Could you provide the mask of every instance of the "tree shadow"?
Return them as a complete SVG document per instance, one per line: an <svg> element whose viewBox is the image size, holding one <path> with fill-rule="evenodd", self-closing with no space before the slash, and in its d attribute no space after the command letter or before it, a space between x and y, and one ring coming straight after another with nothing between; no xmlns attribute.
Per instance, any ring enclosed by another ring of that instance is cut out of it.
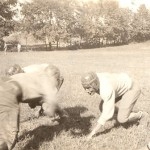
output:
<svg viewBox="0 0 150 150"><path fill-rule="evenodd" d="M86 107L81 106L77 106L75 107L66 108L65 110L68 112L69 116L68 118L61 119L59 123L59 125L52 126L44 125L38 127L31 131L29 131L23 134L19 137L19 140L24 140L27 136L32 138L31 139L28 143L27 141L27 143L22 150L30 150L31 148L34 149L38 150L40 145L45 141L52 141L54 137L56 137L63 131L70 131L71 136L80 136L87 135L90 131L91 123L91 119L92 119L96 118L92 115L84 117L80 115L88 110ZM78 131L80 132L75 132Z"/></svg>

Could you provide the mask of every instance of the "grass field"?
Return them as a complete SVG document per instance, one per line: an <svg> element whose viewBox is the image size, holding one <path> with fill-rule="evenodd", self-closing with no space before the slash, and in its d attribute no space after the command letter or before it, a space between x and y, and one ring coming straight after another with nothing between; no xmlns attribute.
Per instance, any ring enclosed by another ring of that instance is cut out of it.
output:
<svg viewBox="0 0 150 150"><path fill-rule="evenodd" d="M145 43L128 45L124 46L96 49L86 50L64 51L40 52L9 53L5 56L1 51L0 56L0 74L4 75L5 69L15 63L25 66L36 63L51 63L59 67L65 79L65 81L59 93L59 99L60 103L66 110L69 113L70 117L57 126L49 123L47 118L43 118L35 119L34 114L35 110L31 110L26 104L21 105L21 122L20 127L19 140L14 150L89 150L135 150L145 144L150 138L150 134L148 134L147 130L142 130L138 128L137 124L127 124L124 126L118 125L101 133L88 142L86 141L86 137L99 117L99 105L100 99L98 95L90 96L85 93L80 83L80 78L81 74L88 71L105 72L126 72L139 81L142 91L142 93L135 107L136 110L144 110L150 113L150 80L150 41Z"/></svg>

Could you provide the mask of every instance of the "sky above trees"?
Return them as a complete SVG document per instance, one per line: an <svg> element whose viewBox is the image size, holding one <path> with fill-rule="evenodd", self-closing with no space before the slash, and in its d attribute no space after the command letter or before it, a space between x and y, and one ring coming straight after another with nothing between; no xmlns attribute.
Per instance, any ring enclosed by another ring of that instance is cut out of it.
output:
<svg viewBox="0 0 150 150"><path fill-rule="evenodd" d="M136 11L138 7L142 4L146 4L144 5L148 8L150 8L150 0L117 0L115 1L119 1L120 8L121 7L129 7L131 10ZM32 0L20 0L18 1L22 3L26 2L30 2ZM100 0L79 0L85 2L91 1L96 2ZM106 0L101 0L104 1ZM114 1L116 0L111 0Z"/></svg>
<svg viewBox="0 0 150 150"><path fill-rule="evenodd" d="M150 8L150 1L148 0L119 0L120 7L129 7L131 10L136 11L139 6L143 4L146 4L144 5L148 8Z"/></svg>

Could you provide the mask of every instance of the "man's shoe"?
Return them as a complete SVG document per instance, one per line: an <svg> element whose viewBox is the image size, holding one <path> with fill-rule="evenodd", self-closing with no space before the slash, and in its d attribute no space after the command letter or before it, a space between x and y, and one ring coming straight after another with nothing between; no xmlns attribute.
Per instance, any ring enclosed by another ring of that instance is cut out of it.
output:
<svg viewBox="0 0 150 150"><path fill-rule="evenodd" d="M140 111L139 113L141 113L140 122L139 120L139 125L144 127L148 127L149 121L150 117L149 119L149 114L148 113L144 111Z"/></svg>

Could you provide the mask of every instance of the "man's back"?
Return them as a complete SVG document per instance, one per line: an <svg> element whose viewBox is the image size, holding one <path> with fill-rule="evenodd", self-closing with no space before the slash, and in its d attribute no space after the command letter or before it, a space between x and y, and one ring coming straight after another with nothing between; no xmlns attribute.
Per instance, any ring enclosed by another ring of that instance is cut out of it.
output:
<svg viewBox="0 0 150 150"><path fill-rule="evenodd" d="M125 92L131 88L132 84L132 79L125 73L97 73L98 77L100 81L100 92L102 96L103 94L106 95L108 90L109 91L112 92L110 91L114 90L116 94L116 97L120 96L125 93Z"/></svg>
<svg viewBox="0 0 150 150"><path fill-rule="evenodd" d="M36 64L25 67L22 68L22 70L26 73L34 72L43 71L47 66L48 68L49 64L44 63L46 64Z"/></svg>
<svg viewBox="0 0 150 150"><path fill-rule="evenodd" d="M33 99L47 97L45 96L51 95L51 97L57 93L56 83L57 81L54 76L50 76L44 71L42 72L24 73L22 73L11 76L11 81L15 81L18 82L22 89L22 96L23 94L22 102L28 102L28 100Z"/></svg>
<svg viewBox="0 0 150 150"><path fill-rule="evenodd" d="M0 105L2 106L6 106L6 104L8 108L14 107L14 106L18 105L18 103L16 99L15 99L17 96L17 92L16 95L12 94L18 91L15 89L13 84L11 83L4 82L0 81ZM0 113L2 109L3 108L0 108Z"/></svg>

